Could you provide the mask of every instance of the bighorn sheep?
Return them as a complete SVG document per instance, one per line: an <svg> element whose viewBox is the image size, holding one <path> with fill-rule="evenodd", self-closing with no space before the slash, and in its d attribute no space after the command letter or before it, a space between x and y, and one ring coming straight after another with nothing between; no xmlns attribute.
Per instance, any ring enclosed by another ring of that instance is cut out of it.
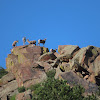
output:
<svg viewBox="0 0 100 100"><path fill-rule="evenodd" d="M55 53L57 49L55 49L55 50L51 48L50 51L51 52Z"/></svg>
<svg viewBox="0 0 100 100"><path fill-rule="evenodd" d="M23 41L23 45L25 45L26 39L26 37L23 37L22 40Z"/></svg>
<svg viewBox="0 0 100 100"><path fill-rule="evenodd" d="M31 41L30 42L28 38L27 41L29 44L35 44L36 46L36 41L35 40Z"/></svg>
<svg viewBox="0 0 100 100"><path fill-rule="evenodd" d="M18 42L18 40L17 40L13 42L12 45L14 48Z"/></svg>
<svg viewBox="0 0 100 100"><path fill-rule="evenodd" d="M38 44L39 46L41 42L43 44L43 48L46 41L46 39L42 40L40 39L38 40Z"/></svg>

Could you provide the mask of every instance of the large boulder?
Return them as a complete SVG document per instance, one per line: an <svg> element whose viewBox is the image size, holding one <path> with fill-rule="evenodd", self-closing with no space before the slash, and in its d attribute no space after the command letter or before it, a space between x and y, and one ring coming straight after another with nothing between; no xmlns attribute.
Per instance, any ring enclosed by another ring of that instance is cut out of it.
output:
<svg viewBox="0 0 100 100"><path fill-rule="evenodd" d="M19 88L20 87L24 85L25 87L26 85L26 87L31 85L32 84L40 82L45 79L46 79L46 75L44 71L40 69L36 69L35 71L34 66L36 66L36 63L34 62L38 61L38 58L44 53L48 52L48 49L44 47L37 46L31 45L28 45L24 46L20 46L14 47L11 51L11 55L10 53L6 59L6 66L8 71L14 74L16 79L18 83ZM32 82L35 80L37 82Z"/></svg>
<svg viewBox="0 0 100 100"><path fill-rule="evenodd" d="M10 95L14 92L15 93L18 93L18 89L17 91L18 85L16 80L14 80L6 84L1 87L0 88L0 98L4 97L5 96ZM15 91L16 91L17 92L15 92Z"/></svg>
<svg viewBox="0 0 100 100"><path fill-rule="evenodd" d="M7 68L9 68L9 64L18 63L22 63L21 64L25 62L26 63L30 64L30 65L36 61L37 61L40 56L45 53L48 52L48 48L37 46L32 45L28 45L26 46L21 46L15 47L12 49L12 53L9 55L8 56L7 60L6 58L7 61L6 62ZM15 59L10 63L8 61L9 59ZM16 60L17 58L17 62Z"/></svg>
<svg viewBox="0 0 100 100"><path fill-rule="evenodd" d="M37 61L39 62L35 62L40 66L38 67L42 67L45 71L46 72L50 71L51 69L52 71L52 67L49 63L41 61L42 62Z"/></svg>
<svg viewBox="0 0 100 100"><path fill-rule="evenodd" d="M20 87L24 85L25 87L29 87L30 85L35 84L42 81L46 79L46 75L44 71L41 69L39 69L35 68L37 69L30 67L32 66L28 67L30 66L28 65L24 63L25 64L16 65L14 69L12 69L12 71L14 74L18 83L19 88Z"/></svg>
<svg viewBox="0 0 100 100"><path fill-rule="evenodd" d="M65 54L66 52L67 56L69 54L70 55L74 55L74 53L78 51L80 49L79 46L73 45L59 45L58 48L58 52L61 54Z"/></svg>
<svg viewBox="0 0 100 100"><path fill-rule="evenodd" d="M32 85L42 82L45 80L46 80L47 77L45 72L43 70L39 69L33 69L32 73L33 73L31 77L33 77L28 80L23 82L24 84L23 83L24 87L26 87L27 88L31 86Z"/></svg>
<svg viewBox="0 0 100 100"><path fill-rule="evenodd" d="M71 87L75 85L80 85L85 88L85 93L90 93L88 94L96 93L98 90L98 86L97 85L85 80L86 79L81 78L77 75L75 75L77 74L71 71L69 72L65 72L59 75L59 79L66 80L67 80L67 82Z"/></svg>
<svg viewBox="0 0 100 100"><path fill-rule="evenodd" d="M14 74L10 73L9 73L5 75L0 79L0 86L7 84L7 83L12 81L16 79L15 78Z"/></svg>
<svg viewBox="0 0 100 100"><path fill-rule="evenodd" d="M41 61L46 61L52 59L50 60L55 60L56 58L57 57L53 54L55 53L49 52L47 53L46 53L40 56L38 60Z"/></svg>

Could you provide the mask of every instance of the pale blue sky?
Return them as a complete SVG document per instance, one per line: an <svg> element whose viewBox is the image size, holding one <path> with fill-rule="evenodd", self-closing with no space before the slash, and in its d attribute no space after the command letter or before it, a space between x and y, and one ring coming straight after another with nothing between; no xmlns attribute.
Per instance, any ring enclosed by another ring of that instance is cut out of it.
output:
<svg viewBox="0 0 100 100"><path fill-rule="evenodd" d="M100 47L100 0L0 0L0 38L1 36L0 43L0 65L5 68L6 68L5 59L10 52L10 50L12 47L12 42L16 40L19 40L18 46L23 44L22 41L22 37L25 36L30 40L35 40L47 38L47 40L45 46L46 47L56 49L54 48L58 48L58 45L77 45L81 47L85 47L89 45L93 45L99 47Z"/></svg>

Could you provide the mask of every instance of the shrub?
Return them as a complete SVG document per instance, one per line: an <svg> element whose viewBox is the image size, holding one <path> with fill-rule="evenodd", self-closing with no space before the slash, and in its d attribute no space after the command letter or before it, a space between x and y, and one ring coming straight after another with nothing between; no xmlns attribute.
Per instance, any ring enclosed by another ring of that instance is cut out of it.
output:
<svg viewBox="0 0 100 100"><path fill-rule="evenodd" d="M97 95L100 96L100 87L99 85Z"/></svg>
<svg viewBox="0 0 100 100"><path fill-rule="evenodd" d="M30 88L33 92L32 100L97 100L96 96L95 95L84 97L82 94L84 93L85 89L81 86L80 85L74 86L72 88L68 85L66 83L68 82L66 81L55 79L54 78L55 74L55 70L52 70L46 73L48 78L42 83L34 85L33 84Z"/></svg>
<svg viewBox="0 0 100 100"><path fill-rule="evenodd" d="M85 89L80 85L76 85L78 86L74 86L72 89L73 97L75 100L80 100L84 97L82 95L85 91Z"/></svg>
<svg viewBox="0 0 100 100"><path fill-rule="evenodd" d="M8 73L3 67L0 67L0 78L1 78Z"/></svg>
<svg viewBox="0 0 100 100"><path fill-rule="evenodd" d="M54 78L56 71L55 69L52 70L47 72L46 74L48 78Z"/></svg>
<svg viewBox="0 0 100 100"><path fill-rule="evenodd" d="M82 100L83 96L82 97L83 90L82 89L84 88L79 88L78 90L78 86L76 90L75 90L75 88L70 88L70 86L66 85L66 81L61 81L63 80L59 81L61 80L52 79L48 78L50 79L47 79L47 81L43 83L42 84L41 86L35 89L33 97L33 100L75 100L73 99L78 100ZM76 91L76 93L75 95L75 91Z"/></svg>
<svg viewBox="0 0 100 100"><path fill-rule="evenodd" d="M40 87L40 83L37 84L33 85L32 85L27 89L30 89L32 91L36 90L36 88Z"/></svg>
<svg viewBox="0 0 100 100"><path fill-rule="evenodd" d="M25 92L25 87L23 85L22 87L18 87L18 89L19 93L24 92Z"/></svg>
<svg viewBox="0 0 100 100"><path fill-rule="evenodd" d="M66 84L66 81L56 79L52 78L48 78L46 81L39 86L35 88L34 87L34 92L32 100L97 100L96 96L94 95L86 97L85 97L81 94L83 94L85 90L82 86L78 85L80 86L75 86L71 88L71 87Z"/></svg>
<svg viewBox="0 0 100 100"><path fill-rule="evenodd" d="M10 100L16 100L16 95L14 95L10 97Z"/></svg>

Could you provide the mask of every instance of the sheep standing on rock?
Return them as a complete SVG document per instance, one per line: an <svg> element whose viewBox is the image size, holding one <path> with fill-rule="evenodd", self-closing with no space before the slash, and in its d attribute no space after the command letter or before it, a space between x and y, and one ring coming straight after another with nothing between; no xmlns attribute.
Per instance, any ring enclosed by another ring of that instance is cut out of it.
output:
<svg viewBox="0 0 100 100"><path fill-rule="evenodd" d="M17 40L13 42L12 45L14 48L18 42L18 40Z"/></svg>
<svg viewBox="0 0 100 100"><path fill-rule="evenodd" d="M38 40L38 44L39 46L41 42L43 44L43 48L46 41L46 39L42 40L40 39Z"/></svg>
<svg viewBox="0 0 100 100"><path fill-rule="evenodd" d="M23 45L25 45L26 39L26 37L23 37L22 40L23 41Z"/></svg>
<svg viewBox="0 0 100 100"><path fill-rule="evenodd" d="M35 40L31 41L30 42L28 38L27 41L29 44L35 44L36 46L36 41Z"/></svg>
<svg viewBox="0 0 100 100"><path fill-rule="evenodd" d="M55 53L57 49L55 49L55 50L51 48L50 51L51 52Z"/></svg>

